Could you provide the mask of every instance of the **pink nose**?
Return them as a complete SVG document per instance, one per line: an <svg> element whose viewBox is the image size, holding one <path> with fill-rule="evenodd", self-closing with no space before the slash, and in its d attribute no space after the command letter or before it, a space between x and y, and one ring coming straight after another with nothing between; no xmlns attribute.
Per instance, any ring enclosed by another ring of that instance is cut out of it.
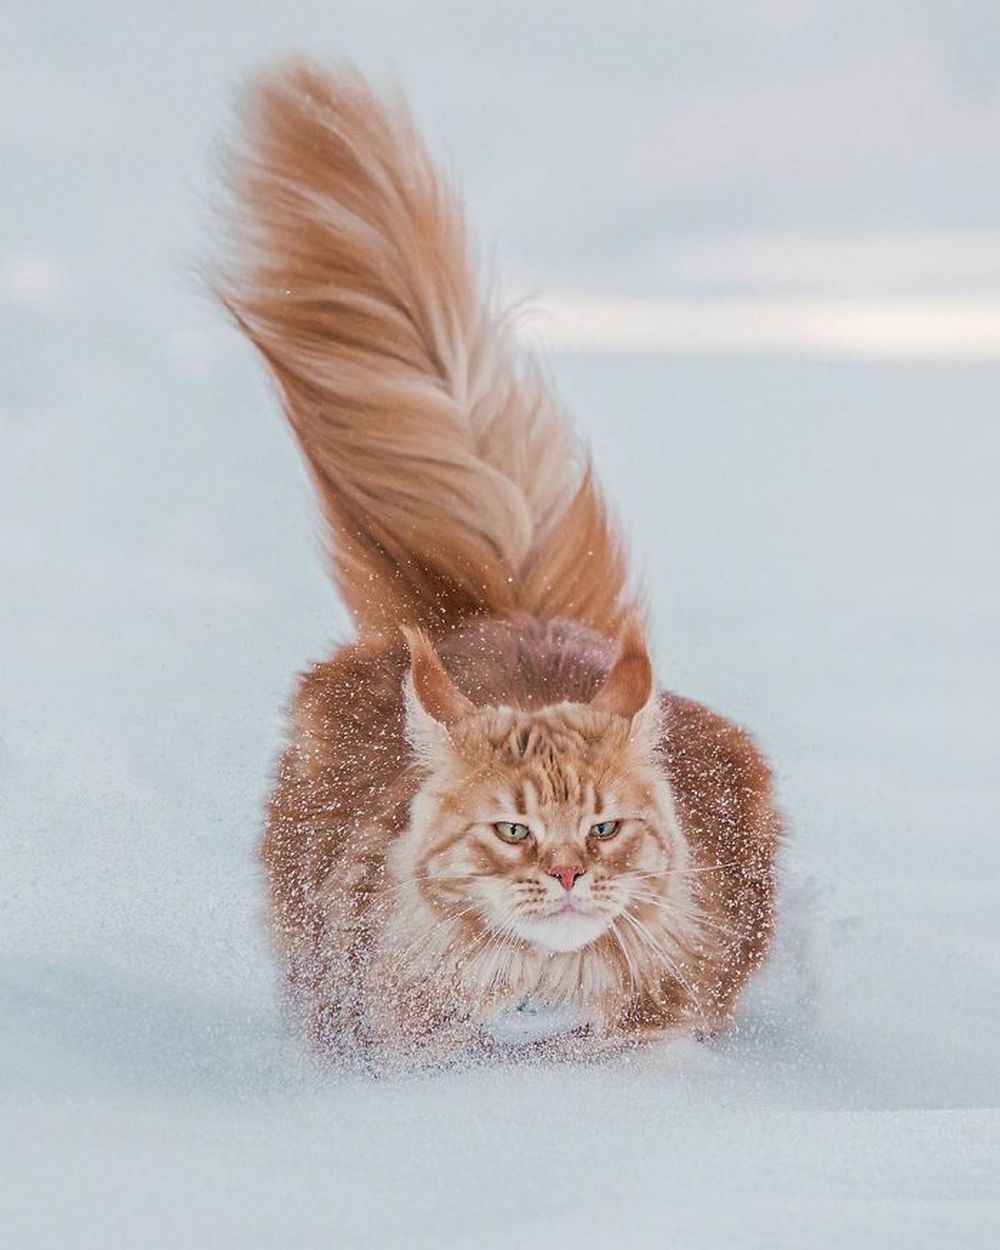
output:
<svg viewBox="0 0 1000 1250"><path fill-rule="evenodd" d="M568 891L572 890L576 879L584 874L584 870L581 866L573 865L552 866L548 871L548 874L559 879L564 888Z"/></svg>

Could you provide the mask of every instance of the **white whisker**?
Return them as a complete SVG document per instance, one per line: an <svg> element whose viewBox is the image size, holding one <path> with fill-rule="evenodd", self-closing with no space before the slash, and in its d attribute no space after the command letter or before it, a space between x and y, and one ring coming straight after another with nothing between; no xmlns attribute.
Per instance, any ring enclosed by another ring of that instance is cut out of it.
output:
<svg viewBox="0 0 1000 1250"><path fill-rule="evenodd" d="M699 998L691 984L684 976L680 968L644 924L637 919L632 913L625 911L621 915L636 931L651 951L658 955L663 961L669 973L677 979L687 992L701 1019L703 1027L708 1030L707 1022Z"/></svg>
<svg viewBox="0 0 1000 1250"><path fill-rule="evenodd" d="M629 975L631 996L635 997L638 992L639 987L635 967L632 958L618 929L616 920L609 926L609 930L621 950L627 966Z"/></svg>
<svg viewBox="0 0 1000 1250"><path fill-rule="evenodd" d="M428 942L434 934L446 924L457 922L461 917L475 910L479 904L473 903L457 912L450 912L429 927L422 930L396 957L401 964L409 962L410 956L416 952L417 948Z"/></svg>
<svg viewBox="0 0 1000 1250"><path fill-rule="evenodd" d="M668 915L673 914L697 927L706 926L728 937L738 938L741 936L738 931L704 914L703 910L695 905L639 891L631 896L643 905L654 907Z"/></svg>
<svg viewBox="0 0 1000 1250"><path fill-rule="evenodd" d="M730 861L699 868L683 868L662 870L653 872L633 872L620 874L616 879L620 881L645 879L650 880L662 879L673 876L693 876L716 872L729 867L737 866L741 861Z"/></svg>
<svg viewBox="0 0 1000 1250"><path fill-rule="evenodd" d="M485 956L488 951L490 961L488 970L484 970L486 991L492 990L501 974L508 969L513 959L513 949L509 940L516 935L517 915L510 911L508 920L498 929L487 929L487 941L481 950L477 952L478 956Z"/></svg>

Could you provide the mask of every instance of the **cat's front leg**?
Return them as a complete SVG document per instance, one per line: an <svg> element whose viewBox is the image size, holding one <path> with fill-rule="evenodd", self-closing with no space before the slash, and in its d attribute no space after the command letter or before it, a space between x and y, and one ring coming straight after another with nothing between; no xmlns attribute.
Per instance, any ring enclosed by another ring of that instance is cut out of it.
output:
<svg viewBox="0 0 1000 1250"><path fill-rule="evenodd" d="M466 1006L456 1001L454 994L431 978L404 980L395 975L379 976L375 974L368 979L366 990L368 1028L377 1065L384 1070L412 1070L451 1061L474 1047L480 1030Z"/></svg>

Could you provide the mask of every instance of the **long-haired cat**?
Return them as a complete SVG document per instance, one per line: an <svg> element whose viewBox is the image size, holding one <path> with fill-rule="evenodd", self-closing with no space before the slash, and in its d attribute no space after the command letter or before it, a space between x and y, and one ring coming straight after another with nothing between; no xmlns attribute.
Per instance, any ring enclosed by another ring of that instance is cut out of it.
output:
<svg viewBox="0 0 1000 1250"><path fill-rule="evenodd" d="M244 143L234 157L236 249L221 290L228 307L268 364L317 488L328 528L336 583L357 625L357 639L303 675L292 705L290 737L270 803L262 852L273 924L291 992L324 1053L414 1062L477 1050L505 1012L555 1005L573 1009L577 1043L599 1049L684 1029L710 1035L725 1027L745 982L764 957L771 933L774 859L780 832L766 764L745 732L695 702L657 691L625 558L584 451L531 363L519 356L475 280L460 212L402 111L384 107L358 77L294 65L258 81L249 99Z"/></svg>

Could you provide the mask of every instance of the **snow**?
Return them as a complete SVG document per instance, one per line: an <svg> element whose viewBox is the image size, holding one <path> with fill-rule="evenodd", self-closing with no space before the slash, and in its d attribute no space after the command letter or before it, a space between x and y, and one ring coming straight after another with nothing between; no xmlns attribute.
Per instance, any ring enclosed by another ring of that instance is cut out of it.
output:
<svg viewBox="0 0 1000 1250"><path fill-rule="evenodd" d="M990 360L1000 358L1000 299L972 295L923 301L910 298L895 300L770 297L751 299L741 296L718 299L617 299L573 294L568 296L546 295L524 319L544 348L601 351L746 354L775 352L829 358L845 357Z"/></svg>
<svg viewBox="0 0 1000 1250"><path fill-rule="evenodd" d="M314 1072L280 1016L253 852L293 674L348 630L325 582L306 482L254 360L202 296L191 269L201 246L211 154L232 84L248 65L291 45L352 55L381 80L405 80L436 148L463 177L477 225L513 283L557 292L569 305L747 295L905 303L998 298L995 205L997 92L975 68L996 37L990 18L942 27L931 5L909 24L831 4L815 29L793 5L698 6L707 18L618 4L540 26L534 6L428 7L419 22L406 6L288 4L263 13L223 1L199 5L17 5L0 75L5 172L0 251L0 586L0 822L6 885L0 913L0 1234L9 1247L654 1247L994 1246L1000 1233L998 1188L1000 688L1000 433L995 356L871 347L848 356L783 341L687 354L669 341L564 342L550 366L588 438L648 582L662 680L748 724L774 761L791 826L780 945L730 1037L708 1047L684 1040L602 1065L511 1065L376 1081ZM688 129L652 161L647 120L668 112ZM671 289L669 262L696 229L704 257ZM760 243L726 291L723 259L748 229ZM574 68L559 99L542 107L555 55ZM765 93L719 49L738 46L772 85ZM504 128L495 126L496 92L518 88ZM870 260L881 236L898 238L881 272ZM836 242L839 212L865 236ZM816 280L788 283L787 256ZM877 109L890 79L902 104ZM944 152L954 176L936 192Z"/></svg>

